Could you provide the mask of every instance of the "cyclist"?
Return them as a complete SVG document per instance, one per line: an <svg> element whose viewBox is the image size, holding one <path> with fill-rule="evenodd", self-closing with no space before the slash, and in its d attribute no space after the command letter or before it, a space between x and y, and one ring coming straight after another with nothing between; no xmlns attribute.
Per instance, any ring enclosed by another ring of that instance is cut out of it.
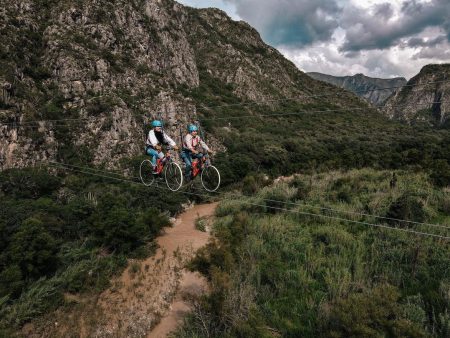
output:
<svg viewBox="0 0 450 338"><path fill-rule="evenodd" d="M198 127L191 123L188 127L188 134L184 137L183 141L183 145L182 149L181 156L184 161L186 165L185 177L186 181L189 181L191 177L192 165L193 158L200 160L209 153L213 153L206 144L201 138L198 134Z"/></svg>
<svg viewBox="0 0 450 338"><path fill-rule="evenodd" d="M162 126L162 122L158 120L154 120L151 125L153 129L149 131L146 143L146 154L151 155L151 161L153 168L153 174L157 173L157 158L161 159L164 158L164 154L162 151L162 145L167 145L173 146L174 150L178 150L176 143L163 131Z"/></svg>

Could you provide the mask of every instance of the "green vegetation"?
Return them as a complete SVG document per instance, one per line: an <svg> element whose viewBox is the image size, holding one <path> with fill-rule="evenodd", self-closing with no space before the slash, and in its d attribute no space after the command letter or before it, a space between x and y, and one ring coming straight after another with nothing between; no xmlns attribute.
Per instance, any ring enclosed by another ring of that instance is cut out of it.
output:
<svg viewBox="0 0 450 338"><path fill-rule="evenodd" d="M212 56L201 51L196 51L199 64L200 86L191 90L182 87L183 95L191 98L195 101L206 136L211 134L225 145L227 151L218 155L215 159L215 163L221 170L224 185L239 181L252 172L262 171L274 177L300 172L324 172L336 169L364 168L368 167L384 169L423 169L433 175L433 181L439 186L447 185L450 161L450 130L433 128L425 125L410 126L390 120L350 95L333 95L333 88L326 92L327 96L310 99L308 103L294 100L277 101L271 105L258 102L247 102L236 96L234 84L224 84L222 80L210 74L204 63ZM271 98L277 98L277 92L274 88L271 93ZM299 86L305 82L313 80L298 79Z"/></svg>
<svg viewBox="0 0 450 338"><path fill-rule="evenodd" d="M160 210L164 210L173 215L181 210L181 203L185 202L183 195L170 195L127 183L112 183L107 180L92 176L72 174L66 175L54 175L45 170L31 169L9 170L0 173L0 276L0 331L17 328L27 321L64 303L63 292L97 292L107 287L111 276L120 272L126 265L127 257L140 257L152 248L151 241L158 235L161 228L169 224L167 214L161 214Z"/></svg>
<svg viewBox="0 0 450 338"><path fill-rule="evenodd" d="M274 336L293 337L445 337L450 334L450 248L447 241L405 233L399 230L406 228L449 236L448 229L402 223L389 223L385 220L351 213L362 213L415 220L419 215L422 221L450 224L450 214L442 209L448 207L449 195L428 182L426 174L403 171L397 172L398 182L396 188L390 188L391 172L364 169L351 171L297 176L289 182L260 188L253 197L229 197L220 204L216 212L218 218L213 228L216 238L197 254L190 266L206 275L210 282L211 294L196 300L194 310L177 337L270 337ZM396 227L398 230L385 229L302 213L333 217L338 217ZM269 209L275 207L270 200L276 199L298 204L285 204L281 207L287 210ZM324 207L343 211L338 213L322 209Z"/></svg>

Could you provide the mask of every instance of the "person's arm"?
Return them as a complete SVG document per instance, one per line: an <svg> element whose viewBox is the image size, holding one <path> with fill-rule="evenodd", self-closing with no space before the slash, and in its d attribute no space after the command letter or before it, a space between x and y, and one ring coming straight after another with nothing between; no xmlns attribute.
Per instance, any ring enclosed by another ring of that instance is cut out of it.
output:
<svg viewBox="0 0 450 338"><path fill-rule="evenodd" d="M202 148L208 152L211 151L205 142L200 138L199 137L200 141L201 142L199 142Z"/></svg>
<svg viewBox="0 0 450 338"><path fill-rule="evenodd" d="M170 146L175 147L176 145L176 144L173 140L173 139L169 137L165 132L164 135L165 142L167 142Z"/></svg>

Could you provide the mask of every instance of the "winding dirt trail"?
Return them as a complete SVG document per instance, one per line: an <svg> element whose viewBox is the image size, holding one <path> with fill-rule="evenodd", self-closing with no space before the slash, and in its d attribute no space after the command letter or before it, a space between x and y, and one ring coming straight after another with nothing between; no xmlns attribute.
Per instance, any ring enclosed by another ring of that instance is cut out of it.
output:
<svg viewBox="0 0 450 338"><path fill-rule="evenodd" d="M168 230L166 234L158 239L158 243L162 249L164 248L171 253L181 247L188 245L193 249L193 253L206 244L209 238L209 231L203 232L195 229L195 222L198 217L209 217L213 215L217 203L211 204L198 205L182 214L177 220L176 225ZM148 334L147 338L161 338L165 337L182 323L184 317L190 310L189 305L182 299L187 295L199 295L206 292L207 286L206 280L197 273L193 273L183 269L180 280L179 288L171 305L170 310L161 320L159 324Z"/></svg>
<svg viewBox="0 0 450 338"><path fill-rule="evenodd" d="M183 301L184 296L191 294L198 295L207 291L207 282L198 274L184 270L185 264L194 257L195 252L207 243L210 236L208 226L206 233L195 229L196 219L204 216L206 225L212 219L217 203L194 206L181 214L175 221L172 227L165 228L163 234L156 240L159 246L154 255L144 260L130 260L128 266L121 275L112 280L109 288L97 296L86 297L69 294L65 295L66 300L75 304L67 312L64 306L49 314L46 319L25 325L21 332L24 336L32 338L77 336L81 338L94 337L100 338L121 337L144 337L159 338L165 337L179 325L189 310L189 305Z"/></svg>
<svg viewBox="0 0 450 338"><path fill-rule="evenodd" d="M214 213L217 203L197 205L185 211L177 218L173 227L165 228L164 234L156 239L159 247L155 255L143 261L132 262L119 278L114 282L112 287L102 294L97 303L102 310L100 324L95 331L96 337L109 337L113 335L123 337L129 336L159 338L165 337L179 325L189 310L189 305L182 300L186 294L200 294L206 291L207 285L205 280L198 274L187 271L183 268L186 262L192 259L198 249L207 244L209 237L209 231L203 232L195 229L195 222L200 217L211 217Z"/></svg>

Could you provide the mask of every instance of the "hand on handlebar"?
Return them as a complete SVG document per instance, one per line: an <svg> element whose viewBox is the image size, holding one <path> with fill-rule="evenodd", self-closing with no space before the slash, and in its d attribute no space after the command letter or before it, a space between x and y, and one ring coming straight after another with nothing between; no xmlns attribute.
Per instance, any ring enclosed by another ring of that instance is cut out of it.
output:
<svg viewBox="0 0 450 338"><path fill-rule="evenodd" d="M157 151L161 151L162 148L161 145L156 145L155 148Z"/></svg>
<svg viewBox="0 0 450 338"><path fill-rule="evenodd" d="M175 144L172 148L176 151L180 150L178 149L180 148L176 145Z"/></svg>

